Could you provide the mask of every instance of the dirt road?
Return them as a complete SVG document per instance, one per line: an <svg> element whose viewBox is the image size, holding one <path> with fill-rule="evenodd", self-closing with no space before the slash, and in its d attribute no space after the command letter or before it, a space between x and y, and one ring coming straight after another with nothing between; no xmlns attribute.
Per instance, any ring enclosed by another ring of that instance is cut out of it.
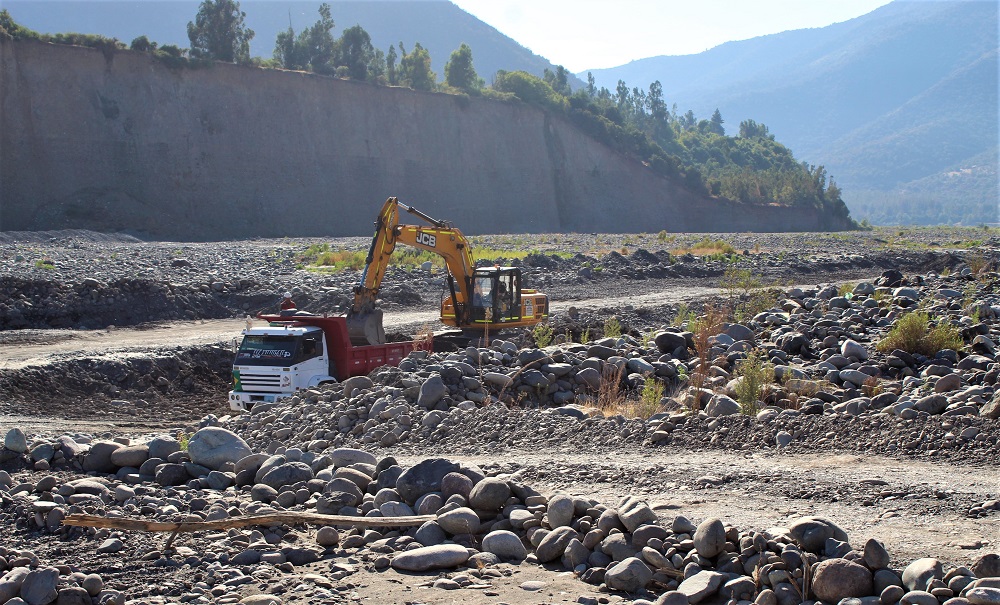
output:
<svg viewBox="0 0 1000 605"><path fill-rule="evenodd" d="M83 357L146 355L151 351L165 348L217 344L231 346L246 324L246 319L219 319L178 322L161 322L130 328L116 328L89 331L77 330L24 330L0 332L0 370L12 370ZM635 307L665 305L691 301L718 294L719 288L683 286L634 296L591 298L551 304L553 313L564 313L572 306L582 311L616 307L629 304ZM432 308L419 310L385 313L385 328L398 331L413 332L425 325L437 325L438 312Z"/></svg>

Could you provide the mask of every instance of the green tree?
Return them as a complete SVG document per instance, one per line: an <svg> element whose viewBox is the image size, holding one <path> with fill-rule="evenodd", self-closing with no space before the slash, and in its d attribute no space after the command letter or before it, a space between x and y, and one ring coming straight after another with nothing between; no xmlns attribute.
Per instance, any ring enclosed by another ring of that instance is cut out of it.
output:
<svg viewBox="0 0 1000 605"><path fill-rule="evenodd" d="M546 68L543 74L543 79L554 91L563 96L569 97L572 92L568 82L568 72L564 66L558 65L553 72Z"/></svg>
<svg viewBox="0 0 1000 605"><path fill-rule="evenodd" d="M494 90L511 93L524 102L534 104L555 111L563 111L568 104L565 98L554 91L550 85L541 79L524 71L506 72L501 70L497 72L496 79L493 85Z"/></svg>
<svg viewBox="0 0 1000 605"><path fill-rule="evenodd" d="M396 66L397 56L394 44L390 46L386 56L386 61L388 84L393 86L398 84L398 78Z"/></svg>
<svg viewBox="0 0 1000 605"><path fill-rule="evenodd" d="M452 52L449 60L445 66L445 83L449 86L468 92L477 92L483 87L483 81L478 76L474 68L471 48L463 42L459 48Z"/></svg>
<svg viewBox="0 0 1000 605"><path fill-rule="evenodd" d="M339 43L339 57L337 61L338 66L346 66L351 79L363 81L368 79L369 69L376 55L375 50L371 43L370 35L358 24L344 31Z"/></svg>
<svg viewBox="0 0 1000 605"><path fill-rule="evenodd" d="M254 36L254 31L244 26L245 13L240 10L240 4L235 0L203 0L194 22L189 22L187 26L188 36L191 43L190 53L193 57L210 59L227 62L246 63L250 61L249 48L250 41Z"/></svg>
<svg viewBox="0 0 1000 605"><path fill-rule="evenodd" d="M436 81L436 75L431 69L431 60L429 52L416 42L413 49L409 54L404 52L400 62L400 83L416 90L430 91L434 89ZM402 51L402 43L400 45Z"/></svg>
<svg viewBox="0 0 1000 605"><path fill-rule="evenodd" d="M709 122L709 131L720 136L725 136L725 131L723 125L724 121L718 107L713 114Z"/></svg>
<svg viewBox="0 0 1000 605"><path fill-rule="evenodd" d="M157 43L149 41L148 36L142 35L132 40L129 49L141 52L151 52L157 48Z"/></svg>
<svg viewBox="0 0 1000 605"><path fill-rule="evenodd" d="M592 72L588 72L587 77L587 82L586 91L587 95L591 98L595 97L597 93L596 82Z"/></svg>

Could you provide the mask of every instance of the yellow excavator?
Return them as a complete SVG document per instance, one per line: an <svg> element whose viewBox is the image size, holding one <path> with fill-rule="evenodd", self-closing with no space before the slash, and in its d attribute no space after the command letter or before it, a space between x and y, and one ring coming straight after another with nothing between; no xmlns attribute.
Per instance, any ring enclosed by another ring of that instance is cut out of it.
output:
<svg viewBox="0 0 1000 605"><path fill-rule="evenodd" d="M488 330L533 326L548 318L548 296L535 290L522 288L520 267L476 267L470 245L462 233L449 222L435 219L416 209L399 202L396 197L390 197L383 206L375 223L376 228L359 286L354 289L355 297L352 308L347 315L348 332L354 345L385 344L383 313L375 305L390 258L397 244L401 243L442 256L447 268L450 294L442 300L440 319L442 323L475 335ZM400 209L421 219L428 225L399 225Z"/></svg>

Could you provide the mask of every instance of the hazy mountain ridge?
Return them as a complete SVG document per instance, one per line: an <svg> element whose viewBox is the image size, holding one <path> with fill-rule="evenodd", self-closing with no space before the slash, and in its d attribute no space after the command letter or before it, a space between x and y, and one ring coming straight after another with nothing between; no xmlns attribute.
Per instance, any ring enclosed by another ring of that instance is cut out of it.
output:
<svg viewBox="0 0 1000 605"><path fill-rule="evenodd" d="M722 45L697 55L651 58L608 70L592 70L598 84L614 89L619 78L641 88L659 79L668 103L677 103L679 111L693 109L700 119L719 108L731 132L747 117L762 122L802 160L825 165L844 189L844 198L850 204L867 190L900 196L904 207L909 183L919 181L926 196L938 195L957 205L998 198L997 182L984 179L968 199L954 199L946 187L933 192L923 180L997 147L997 5L993 2L918 2L898 0L867 15L820 29L799 30ZM970 215L970 208L956 207L952 221ZM905 209L889 222L908 222ZM997 222L995 204L993 213L979 222Z"/></svg>

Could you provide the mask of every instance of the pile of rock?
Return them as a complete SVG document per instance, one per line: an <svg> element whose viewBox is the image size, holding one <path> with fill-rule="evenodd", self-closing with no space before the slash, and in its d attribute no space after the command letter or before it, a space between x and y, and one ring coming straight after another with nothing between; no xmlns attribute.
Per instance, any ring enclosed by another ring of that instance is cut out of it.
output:
<svg viewBox="0 0 1000 605"><path fill-rule="evenodd" d="M988 555L972 566L947 570L935 559L919 559L901 569L892 567L889 552L873 539L855 550L844 531L826 518L805 517L765 531L741 531L713 518L695 524L680 514L663 521L644 501L628 496L614 507L589 498L557 494L543 494L511 476L487 476L481 469L442 458L426 459L405 469L390 457L379 458L360 449L340 448L320 452L280 447L273 454L255 453L238 435L211 425L193 434L184 453L174 439L158 438L135 446L96 441L76 457L92 476L67 479L48 474L31 483L15 483L7 473L0 473L0 502L19 524L73 539L94 539L98 552L110 555L129 549L140 560L168 567L180 564L206 568L212 581L182 600L225 594L225 587L247 582L249 567L267 564L285 570L352 553L380 568L414 571L486 568L503 562L544 564L573 571L585 582L667 603L696 603L720 597L771 605L792 605L813 597L832 604L846 598L876 597L883 603L995 605L1000 602L1000 558ZM427 514L434 518L415 528L352 529L343 534L328 526L315 533L309 545L289 526L217 534L202 555L185 548L181 564L151 544L137 547L134 538L105 530L74 529L59 525L65 514L74 512L155 519L213 520L288 510L308 510L324 514L388 518ZM43 566L28 553L3 550L0 560L10 570L0 582L0 594L38 605L64 598L102 597L101 578L64 568ZM461 581L441 582L439 588L459 588ZM151 460L157 460L151 474L141 470Z"/></svg>

